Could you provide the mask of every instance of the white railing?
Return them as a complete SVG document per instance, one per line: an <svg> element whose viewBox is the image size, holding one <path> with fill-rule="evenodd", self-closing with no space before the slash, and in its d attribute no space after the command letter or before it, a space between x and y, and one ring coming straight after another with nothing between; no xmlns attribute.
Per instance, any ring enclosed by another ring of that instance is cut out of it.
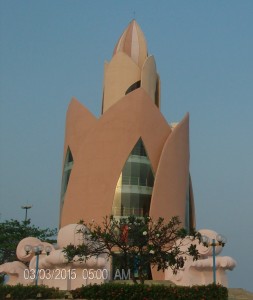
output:
<svg viewBox="0 0 253 300"><path fill-rule="evenodd" d="M123 185L131 185L140 186L153 187L153 183L152 186L150 180L146 179L148 178L143 179L140 177L124 176L122 176L122 183L120 184L118 184L118 186Z"/></svg>

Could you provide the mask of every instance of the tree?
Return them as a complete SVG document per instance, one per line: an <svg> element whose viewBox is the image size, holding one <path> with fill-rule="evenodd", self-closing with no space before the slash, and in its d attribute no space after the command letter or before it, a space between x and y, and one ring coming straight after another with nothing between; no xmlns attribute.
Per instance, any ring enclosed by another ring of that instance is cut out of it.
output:
<svg viewBox="0 0 253 300"><path fill-rule="evenodd" d="M178 217L174 217L167 223L162 217L155 221L148 217L137 217L133 216L117 219L112 216L106 216L103 221L102 225L99 225L94 222L88 224L82 221L79 222L85 226L83 231L84 241L80 246L69 245L64 249L65 255L70 262L75 260L77 256L79 261L84 261L92 257L97 257L102 254L106 254L109 257L116 257L120 258L121 267L126 271L130 270L131 278L137 284L137 276L142 284L147 277L151 267L157 267L157 270L164 270L169 267L176 273L178 269L184 265L184 259L183 255L187 254L192 256L194 260L198 260L199 254L194 244L189 246L187 252L183 252L180 248L184 238L189 234L193 239L200 238L200 234L193 230L189 232L182 227Z"/></svg>
<svg viewBox="0 0 253 300"><path fill-rule="evenodd" d="M19 242L23 239L27 237L35 237L43 241L52 243L55 242L54 236L55 237L57 232L56 229L51 229L47 228L45 229L41 229L31 224L30 219L20 222L16 220L11 219L4 222L0 223L0 264L7 262L11 262L17 260L16 253L16 249Z"/></svg>

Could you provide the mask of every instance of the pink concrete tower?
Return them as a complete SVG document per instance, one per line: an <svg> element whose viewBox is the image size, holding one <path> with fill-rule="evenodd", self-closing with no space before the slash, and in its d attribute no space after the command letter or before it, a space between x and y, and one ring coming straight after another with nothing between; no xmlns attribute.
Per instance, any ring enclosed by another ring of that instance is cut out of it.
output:
<svg viewBox="0 0 253 300"><path fill-rule="evenodd" d="M184 226L188 228L195 227L194 203L191 182L189 172L189 115L187 114L180 123L172 127L164 118L160 111L160 81L154 57L148 54L145 36L137 23L134 19L128 26L119 39L114 49L112 58L109 62L105 62L102 107L102 115L98 119L94 116L79 102L75 98L71 102L67 112L65 138L60 211L60 227L71 223L75 223L82 219L88 222L93 219L100 222L105 215L113 215L118 218L133 215L141 216L149 215L155 218L162 217L168 219L174 216L179 216Z"/></svg>

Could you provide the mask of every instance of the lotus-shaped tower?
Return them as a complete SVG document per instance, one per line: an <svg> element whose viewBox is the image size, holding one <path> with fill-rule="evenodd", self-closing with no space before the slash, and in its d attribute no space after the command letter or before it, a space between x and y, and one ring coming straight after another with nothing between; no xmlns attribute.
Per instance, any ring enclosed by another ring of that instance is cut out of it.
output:
<svg viewBox="0 0 253 300"><path fill-rule="evenodd" d="M88 237L83 238L84 226L76 223L82 219L89 223L93 219L99 224L107 214L119 218L134 215L140 217L149 215L154 219L161 217L168 219L178 215L184 226L189 229L195 227L194 201L189 170L189 114L185 116L182 121L172 126L166 121L160 111L160 80L156 70L154 57L148 55L145 36L134 19L123 33L115 47L111 61L105 65L102 106L102 113L99 119L94 116L76 99L72 99L67 112L62 177L62 185L60 207L60 228L57 240L57 248L44 242L42 246L50 247L50 256L45 250L38 257L26 251L26 246L41 246L40 240L30 237L21 240L17 248L17 256L22 261L30 262L28 267L19 261L7 263L0 266L0 273L9 274L9 284L21 283L26 285L33 284L33 279L25 275L37 267L50 277L37 278L39 283L65 290L72 290L83 285L102 283L111 278L83 278L83 271L105 270L109 274L113 264L104 253L95 258L68 263L63 250L68 244L77 245L86 243ZM186 256L184 265L176 275L169 270L164 272L152 268L152 279L157 280L170 280L179 285L211 284L214 259L213 254L220 254L221 246L217 245L213 253L210 247L206 247L188 237L177 242L184 251L192 241L200 253L200 258L196 263L191 256ZM216 269L218 284L227 285L226 269L232 270L237 263L230 257L217 257ZM218 233L208 230L202 230L208 239L213 241ZM55 278L56 271L65 274L65 278ZM72 269L71 278L66 277L66 273Z"/></svg>
<svg viewBox="0 0 253 300"><path fill-rule="evenodd" d="M154 218L163 217L168 219L174 216L179 216L184 226L188 228L195 227L194 202L191 181L189 173L189 115L187 114L180 123L172 127L165 119L160 111L160 81L154 57L148 55L145 37L137 22L133 20L122 34L114 49L111 61L105 63L102 106L102 114L98 119L91 113L76 99L72 99L67 112L62 179L62 186L60 208L60 227L77 222L82 219L88 222L93 219L100 222L105 215L113 215L118 218L131 215L143 216L148 214Z"/></svg>

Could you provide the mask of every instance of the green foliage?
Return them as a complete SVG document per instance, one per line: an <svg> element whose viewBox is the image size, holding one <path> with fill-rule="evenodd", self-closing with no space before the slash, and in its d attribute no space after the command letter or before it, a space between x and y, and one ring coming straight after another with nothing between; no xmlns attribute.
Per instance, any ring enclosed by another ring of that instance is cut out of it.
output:
<svg viewBox="0 0 253 300"><path fill-rule="evenodd" d="M4 222L0 223L0 264L17 260L16 253L16 248L19 242L23 239L30 236L38 238L42 241L51 242L55 242L54 238L56 235L56 229L50 230L52 229L41 229L31 224L30 220L20 222L16 220L11 219Z"/></svg>
<svg viewBox="0 0 253 300"><path fill-rule="evenodd" d="M157 285L136 285L113 283L108 283L100 285L92 285L84 286L75 290L71 291L74 299L113 300L170 300L228 300L228 292L227 288L217 285L198 286L188 287ZM0 299L5 299L6 295L10 294L12 299L17 299L21 300L26 299L36 299L37 294L40 293L43 299L63 299L66 291L60 291L54 288L50 288L43 286L29 286L15 285L17 286L0 285Z"/></svg>
<svg viewBox="0 0 253 300"><path fill-rule="evenodd" d="M63 291L59 291L58 289L54 288L49 288L45 286L28 286L18 285L14 286L4 285L0 285L0 299L5 299L6 295L10 294L11 295L11 299L17 299L21 300L26 299L35 299L37 298L37 294L40 293L42 297L40 298L45 299L63 299L64 297L65 292Z"/></svg>
<svg viewBox="0 0 253 300"><path fill-rule="evenodd" d="M4 280L5 274L0 274L0 284L1 286L4 282Z"/></svg>
<svg viewBox="0 0 253 300"><path fill-rule="evenodd" d="M108 283L101 285L91 285L80 288L72 292L73 298L76 299L78 298L83 299L93 299L106 300L110 299L117 300L166 300L186 300L224 300L228 299L228 292L227 288L217 285L198 286L188 287L171 286L159 285L132 285L112 283Z"/></svg>
<svg viewBox="0 0 253 300"><path fill-rule="evenodd" d="M164 270L169 267L176 273L179 268L183 267L184 263L184 255L187 254L192 256L194 260L198 259L199 254L195 245L190 245L186 252L181 251L181 246L184 238L190 234L193 240L199 238L199 234L193 230L189 232L182 227L178 217L174 217L167 223L162 217L155 221L148 217L137 217L133 216L117 219L112 216L104 218L102 225L99 225L94 222L88 224L83 221L79 222L87 227L85 232L81 231L83 234L85 243L81 245L77 246L70 245L64 248L65 255L69 261L73 261L76 256L81 260L86 260L92 257L96 257L102 254L105 254L112 257L115 256L115 252L119 253L121 264L121 268L125 270L130 270L131 277L134 282L137 282L135 274L138 273L138 278L142 284L150 273L150 267L155 267L159 270Z"/></svg>

